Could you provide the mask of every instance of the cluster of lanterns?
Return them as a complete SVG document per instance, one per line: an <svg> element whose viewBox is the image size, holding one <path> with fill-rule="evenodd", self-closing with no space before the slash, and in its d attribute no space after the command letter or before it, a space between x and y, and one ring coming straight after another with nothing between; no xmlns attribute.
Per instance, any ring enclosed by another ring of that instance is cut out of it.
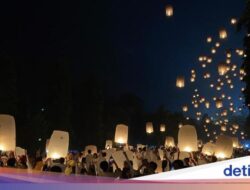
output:
<svg viewBox="0 0 250 190"><path fill-rule="evenodd" d="M221 28L218 32L218 37L207 36L206 43L211 44L211 51L198 57L198 61L201 67L202 77L204 79L204 83L209 83L205 93L210 89L214 95L212 98L201 93L199 93L197 87L192 95L191 102L195 110L195 114L197 121L201 120L203 114L208 113L212 116L205 118L205 123L210 125L215 126L219 125L221 133L229 133L233 135L239 135L239 125L237 124L232 125L238 128L230 127L230 122L228 118L234 114L238 112L242 112L244 108L244 98L241 96L235 98L229 95L230 93L235 94L235 91L238 90L238 83L236 86L236 80L242 81L246 75L245 70L235 63L236 57L240 61L243 56L246 57L244 50L240 48L232 48L223 50L224 44L227 40L228 36L228 32L225 28ZM217 133L214 132L218 129L213 130L206 126L205 132L209 138L213 139L218 139ZM179 89L185 87L185 76L178 76L176 81L176 85ZM192 68L191 72L190 83L195 83L198 79L200 83L201 81L197 77L196 71ZM225 59L224 61L219 60L216 64L217 55L215 58L214 55L221 51L223 51L224 51ZM188 104L182 105L182 110L185 115L193 111ZM237 19L231 17L230 24L235 26L237 23ZM234 103L236 100L241 102L242 106L239 107L238 104ZM217 67L217 73L213 73L212 67L215 68ZM246 134L240 134L241 138L244 139ZM209 111L203 112L204 108ZM242 93L245 89L241 88Z"/></svg>

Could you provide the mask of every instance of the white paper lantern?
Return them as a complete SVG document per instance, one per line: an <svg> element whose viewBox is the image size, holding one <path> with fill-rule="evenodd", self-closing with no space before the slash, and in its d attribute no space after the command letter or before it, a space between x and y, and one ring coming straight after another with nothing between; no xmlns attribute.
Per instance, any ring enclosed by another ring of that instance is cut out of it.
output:
<svg viewBox="0 0 250 190"><path fill-rule="evenodd" d="M115 136L115 140L113 140L117 143L122 144L127 144L128 140L128 126L127 126L123 124L118 124L116 127Z"/></svg>
<svg viewBox="0 0 250 190"><path fill-rule="evenodd" d="M160 127L160 132L165 132L166 128L165 124L161 124Z"/></svg>
<svg viewBox="0 0 250 190"><path fill-rule="evenodd" d="M150 134L154 132L153 125L153 123L151 122L147 122L146 125L146 133Z"/></svg>
<svg viewBox="0 0 250 190"><path fill-rule="evenodd" d="M97 153L97 146L93 145L89 145L85 147L85 152L88 153L88 150L91 150L91 154L93 154Z"/></svg>
<svg viewBox="0 0 250 190"><path fill-rule="evenodd" d="M62 157L66 157L68 152L69 142L69 133L64 131L60 131L55 130L52 134L49 142L47 152L48 150L47 157L50 158L57 159Z"/></svg>
<svg viewBox="0 0 250 190"><path fill-rule="evenodd" d="M225 29L221 29L219 32L219 35L220 39L226 39L227 37L227 31Z"/></svg>
<svg viewBox="0 0 250 190"><path fill-rule="evenodd" d="M218 66L218 71L219 75L224 75L228 72L228 68L229 68L226 64L222 63L221 62Z"/></svg>
<svg viewBox="0 0 250 190"><path fill-rule="evenodd" d="M197 151L198 150L197 133L195 127L190 125L184 125L183 127L179 129L178 136L178 146L180 150L180 151L187 152Z"/></svg>
<svg viewBox="0 0 250 190"><path fill-rule="evenodd" d="M169 136L167 136L165 140L165 147L174 147L175 145L174 138Z"/></svg>
<svg viewBox="0 0 250 190"><path fill-rule="evenodd" d="M111 149L113 145L113 141L111 140L106 140L105 147L105 149Z"/></svg>
<svg viewBox="0 0 250 190"><path fill-rule="evenodd" d="M226 136L222 135L220 135L217 140L216 142L215 155L216 157L220 159L231 158L233 151L233 142L231 138L231 137Z"/></svg>
<svg viewBox="0 0 250 190"><path fill-rule="evenodd" d="M173 6L171 5L167 5L165 9L166 15L168 17L174 16L173 15L173 11L174 13Z"/></svg>
<svg viewBox="0 0 250 190"><path fill-rule="evenodd" d="M0 114L0 150L5 151L15 151L16 145L16 130L15 121L14 117L10 115Z"/></svg>
<svg viewBox="0 0 250 190"><path fill-rule="evenodd" d="M216 108L218 108L218 109L223 107L223 103L222 100L218 99L217 101L216 99Z"/></svg>
<svg viewBox="0 0 250 190"><path fill-rule="evenodd" d="M188 110L188 106L183 106L182 110L184 111L182 112L187 112Z"/></svg>
<svg viewBox="0 0 250 190"><path fill-rule="evenodd" d="M214 144L210 142L209 142L205 144L202 149L202 153L209 156L213 155L215 151L215 144Z"/></svg>
<svg viewBox="0 0 250 190"><path fill-rule="evenodd" d="M176 80L176 86L179 88L183 88L185 85L185 78L182 76L178 76Z"/></svg>
<svg viewBox="0 0 250 190"><path fill-rule="evenodd" d="M236 137L232 137L233 147L234 148L239 148L240 147L238 138Z"/></svg>

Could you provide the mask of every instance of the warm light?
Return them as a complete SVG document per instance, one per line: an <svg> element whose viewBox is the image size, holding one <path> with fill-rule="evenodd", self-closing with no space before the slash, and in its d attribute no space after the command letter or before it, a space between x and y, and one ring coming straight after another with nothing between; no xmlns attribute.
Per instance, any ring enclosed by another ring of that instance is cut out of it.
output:
<svg viewBox="0 0 250 190"><path fill-rule="evenodd" d="M188 106L183 106L182 110L184 111L182 112L187 112L188 110Z"/></svg>
<svg viewBox="0 0 250 190"><path fill-rule="evenodd" d="M228 68L225 64L221 63L223 64L219 64L218 67L218 71L219 75L223 75L227 73L228 70L226 69Z"/></svg>
<svg viewBox="0 0 250 190"><path fill-rule="evenodd" d="M207 43L211 43L212 41L212 37L207 37Z"/></svg>
<svg viewBox="0 0 250 190"><path fill-rule="evenodd" d="M192 149L189 147L185 147L184 150L184 152L192 152Z"/></svg>
<svg viewBox="0 0 250 190"><path fill-rule="evenodd" d="M115 140L113 140L117 143L122 144L127 144L128 138L128 126L127 126L123 124L118 124L116 127L115 136Z"/></svg>
<svg viewBox="0 0 250 190"><path fill-rule="evenodd" d="M5 149L4 145L1 144L0 147L0 151L5 151Z"/></svg>
<svg viewBox="0 0 250 190"><path fill-rule="evenodd" d="M61 157L58 153L55 152L51 154L51 158L53 159L57 159Z"/></svg>
<svg viewBox="0 0 250 190"><path fill-rule="evenodd" d="M147 122L146 125L146 133L150 134L154 132L153 125L153 123L151 122Z"/></svg>
<svg viewBox="0 0 250 190"><path fill-rule="evenodd" d="M237 23L237 19L235 18L231 18L231 24L234 25Z"/></svg>
<svg viewBox="0 0 250 190"><path fill-rule="evenodd" d="M169 5L165 7L167 8L165 9L166 11L166 16L169 17L173 16L173 11L174 13L173 6Z"/></svg>
<svg viewBox="0 0 250 190"><path fill-rule="evenodd" d="M160 132L165 132L166 128L165 124L161 124L160 127Z"/></svg>
<svg viewBox="0 0 250 190"><path fill-rule="evenodd" d="M225 158L225 154L221 152L222 153L217 153L216 156L217 158L224 159Z"/></svg>
<svg viewBox="0 0 250 190"><path fill-rule="evenodd" d="M226 39L227 37L227 31L225 29L221 29L219 32L219 35L220 39Z"/></svg>
<svg viewBox="0 0 250 190"><path fill-rule="evenodd" d="M185 85L185 78L183 76L179 76L178 78L177 76L176 82L176 86L179 88L183 88Z"/></svg>

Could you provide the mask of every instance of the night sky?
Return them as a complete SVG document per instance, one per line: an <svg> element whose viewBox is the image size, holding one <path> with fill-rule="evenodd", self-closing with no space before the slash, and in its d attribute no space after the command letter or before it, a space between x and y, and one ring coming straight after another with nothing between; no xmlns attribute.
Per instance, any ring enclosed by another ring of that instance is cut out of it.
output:
<svg viewBox="0 0 250 190"><path fill-rule="evenodd" d="M1 34L6 37L1 40L2 47L6 46L21 59L34 59L34 64L46 58L56 55L65 55L73 59L72 68L75 81L80 76L92 74L96 75L106 84L108 94L117 96L126 92L134 93L144 100L147 110L152 111L163 104L170 110L180 111L180 107L186 100L186 94L190 94L189 87L181 91L175 87L176 76L188 74L191 69L196 67L198 56L208 50L205 41L208 35L216 36L220 27L227 27L229 34L228 46L242 47L243 34L237 32L229 24L231 17L239 17L244 7L244 0L191 0L187 1L183 0L168 1L164 0L94 0L74 2L62 0L63 1L36 1L28 2L20 1L14 5L10 3L2 6L2 25ZM170 18L165 17L165 8L166 4L172 4L174 8L174 16Z"/></svg>

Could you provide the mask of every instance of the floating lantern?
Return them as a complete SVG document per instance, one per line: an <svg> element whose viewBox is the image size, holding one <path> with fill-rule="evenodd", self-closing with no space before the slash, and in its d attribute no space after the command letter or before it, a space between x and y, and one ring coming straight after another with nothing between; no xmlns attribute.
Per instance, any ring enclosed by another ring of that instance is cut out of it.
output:
<svg viewBox="0 0 250 190"><path fill-rule="evenodd" d="M235 18L231 18L231 20L230 21L232 25L235 25L237 23L237 19Z"/></svg>
<svg viewBox="0 0 250 190"><path fill-rule="evenodd" d="M218 158L223 159L227 158L231 158L233 151L233 143L231 137L226 136L222 135L220 136L219 136L216 142L215 152L215 156Z"/></svg>
<svg viewBox="0 0 250 190"><path fill-rule="evenodd" d="M106 140L105 147L105 149L112 149L113 143L113 141L111 140Z"/></svg>
<svg viewBox="0 0 250 190"><path fill-rule="evenodd" d="M188 110L188 106L183 106L182 110L184 111L182 112L187 112Z"/></svg>
<svg viewBox="0 0 250 190"><path fill-rule="evenodd" d="M93 154L97 153L97 146L93 145L89 145L85 147L85 152L88 152L88 150L91 150L91 154Z"/></svg>
<svg viewBox="0 0 250 190"><path fill-rule="evenodd" d="M214 48L212 48L211 51L212 54L215 54L216 53L216 49Z"/></svg>
<svg viewBox="0 0 250 190"><path fill-rule="evenodd" d="M15 151L16 145L16 130L15 121L14 117L10 115L0 114L0 150L3 151Z"/></svg>
<svg viewBox="0 0 250 190"><path fill-rule="evenodd" d="M233 147L234 148L239 148L239 141L237 137L232 137Z"/></svg>
<svg viewBox="0 0 250 190"><path fill-rule="evenodd" d="M207 37L207 43L211 43L212 41L212 37Z"/></svg>
<svg viewBox="0 0 250 190"><path fill-rule="evenodd" d="M116 126L115 137L114 142L116 143L123 144L127 144L128 140L128 126L127 126L123 124L119 124Z"/></svg>
<svg viewBox="0 0 250 190"><path fill-rule="evenodd" d="M208 110L210 107L210 103L208 101L205 103L205 106Z"/></svg>
<svg viewBox="0 0 250 190"><path fill-rule="evenodd" d="M227 130L226 126L224 125L221 126L221 131L226 132Z"/></svg>
<svg viewBox="0 0 250 190"><path fill-rule="evenodd" d="M146 133L150 134L154 132L153 125L153 123L151 122L147 122L146 125Z"/></svg>
<svg viewBox="0 0 250 190"><path fill-rule="evenodd" d="M185 78L183 76L179 76L178 78L177 76L176 82L176 86L179 88L183 88L185 85Z"/></svg>
<svg viewBox="0 0 250 190"><path fill-rule="evenodd" d="M205 144L202 149L202 153L206 155L211 156L214 154L215 150L215 144L214 144L210 142L209 142Z"/></svg>
<svg viewBox="0 0 250 190"><path fill-rule="evenodd" d="M166 128L165 124L161 124L160 127L160 132L165 132Z"/></svg>
<svg viewBox="0 0 250 190"><path fill-rule="evenodd" d="M219 75L223 75L227 73L228 70L226 69L228 68L227 65L226 65L222 63L218 65L218 71Z"/></svg>
<svg viewBox="0 0 250 190"><path fill-rule="evenodd" d="M208 58L207 61L207 63L211 63L212 62L212 58Z"/></svg>
<svg viewBox="0 0 250 190"><path fill-rule="evenodd" d="M220 47L220 43L218 41L215 45L216 47Z"/></svg>
<svg viewBox="0 0 250 190"><path fill-rule="evenodd" d="M167 136L165 140L165 147L174 147L175 145L174 138L169 136Z"/></svg>
<svg viewBox="0 0 250 190"><path fill-rule="evenodd" d="M219 32L219 35L220 39L226 39L227 37L227 31L225 29L221 29Z"/></svg>
<svg viewBox="0 0 250 190"><path fill-rule="evenodd" d="M218 109L223 107L223 104L221 100L219 99L217 100L216 101L216 108L218 108Z"/></svg>
<svg viewBox="0 0 250 190"><path fill-rule="evenodd" d="M54 130L49 141L47 152L47 156L48 158L57 159L62 157L66 157L68 152L69 142L69 133L64 131L60 131Z"/></svg>
<svg viewBox="0 0 250 190"><path fill-rule="evenodd" d="M238 128L239 130L239 125L237 124L233 124L232 127L237 130Z"/></svg>
<svg viewBox="0 0 250 190"><path fill-rule="evenodd" d="M167 5L165 9L166 13L167 18L168 17L172 17L173 15L174 10L172 5Z"/></svg>
<svg viewBox="0 0 250 190"><path fill-rule="evenodd" d="M198 145L197 139L197 135L195 127L190 125L184 125L183 127L179 129L178 136L178 146L180 151L185 152L189 152L196 151L198 150L197 143Z"/></svg>
<svg viewBox="0 0 250 190"><path fill-rule="evenodd" d="M179 129L183 127L183 124L181 123L179 123L178 127Z"/></svg>

